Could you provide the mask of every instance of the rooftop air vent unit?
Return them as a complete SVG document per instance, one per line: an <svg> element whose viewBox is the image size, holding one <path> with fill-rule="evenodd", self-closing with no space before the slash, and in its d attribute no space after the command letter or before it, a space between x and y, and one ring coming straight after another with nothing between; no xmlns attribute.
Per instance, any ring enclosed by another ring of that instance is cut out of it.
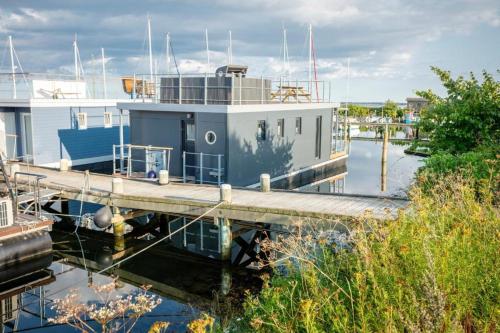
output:
<svg viewBox="0 0 500 333"><path fill-rule="evenodd" d="M13 225L13 211L12 202L10 198L0 198L0 228L7 227Z"/></svg>
<svg viewBox="0 0 500 333"><path fill-rule="evenodd" d="M228 65L217 68L216 72L216 76L217 75L221 77L225 76L229 74L244 77L246 76L248 68L248 66L239 65L235 65L229 64L231 65Z"/></svg>

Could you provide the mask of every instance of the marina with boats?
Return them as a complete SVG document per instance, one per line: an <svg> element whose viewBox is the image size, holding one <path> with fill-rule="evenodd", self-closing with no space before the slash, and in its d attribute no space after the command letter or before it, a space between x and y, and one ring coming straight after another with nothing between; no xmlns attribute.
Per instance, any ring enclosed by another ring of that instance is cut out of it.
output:
<svg viewBox="0 0 500 333"><path fill-rule="evenodd" d="M412 124L349 122L346 103L336 102L329 82L317 80L313 56L312 30L309 26L309 80L250 76L248 67L230 63L216 69L214 73L188 74L154 74L150 52L150 73L126 75L114 79L119 89L110 89L102 49L102 75L99 80L85 80L76 37L73 45L75 73L72 77L18 73L13 42L9 37L12 72L0 76L11 84L10 96L0 98L0 139L3 199L0 203L0 288L2 327L16 331L23 310L45 326L50 300L73 285L58 286L47 294L46 286L56 286L65 274L77 274L77 284L88 284L107 276L117 277L122 284L132 287L150 284L154 293L185 306L193 304L199 312L230 295L261 284L258 262L270 255L258 245L263 239L275 239L302 224L305 228L332 222L339 233L365 214L379 220L394 219L409 203L400 190L408 186L414 171L402 170L405 185L387 191L389 151L392 147L389 128L412 129ZM381 128L379 142L368 142L376 157L378 168L376 192L349 191L346 183L352 170L365 162L349 160L356 149L356 132L361 127ZM148 19L149 47L151 51L151 24ZM414 133L397 131L401 135L412 138ZM38 312L29 309L36 303ZM226 315L222 308L218 315Z"/></svg>

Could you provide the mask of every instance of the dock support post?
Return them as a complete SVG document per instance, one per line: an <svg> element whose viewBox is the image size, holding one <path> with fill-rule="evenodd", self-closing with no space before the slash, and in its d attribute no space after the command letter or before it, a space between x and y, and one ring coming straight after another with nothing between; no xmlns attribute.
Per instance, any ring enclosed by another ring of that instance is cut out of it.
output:
<svg viewBox="0 0 500 333"><path fill-rule="evenodd" d="M217 217L217 221L219 228L220 249L222 261L231 261L231 249L232 241L231 222L228 218L222 217ZM222 184L220 187L220 201L226 203L230 204L232 200L231 193L231 184Z"/></svg>
<svg viewBox="0 0 500 333"><path fill-rule="evenodd" d="M222 295L227 295L229 292L231 288L232 284L232 273L230 267L226 265L225 264L222 268L221 273L221 287L220 292L221 290Z"/></svg>
<svg viewBox="0 0 500 333"><path fill-rule="evenodd" d="M381 191L384 192L386 191L387 181L387 156L388 152L389 130L389 126L385 125L383 141L382 155L382 159L381 164L382 162L381 171Z"/></svg>
<svg viewBox="0 0 500 333"><path fill-rule="evenodd" d="M260 179L260 186L261 192L270 192L271 188L270 181L270 175L268 174L261 174Z"/></svg>
<svg viewBox="0 0 500 333"><path fill-rule="evenodd" d="M343 133L344 135L344 150L347 154L347 149L348 131L347 127L348 125L348 121L347 117L348 115L348 111L347 107L346 107L344 115Z"/></svg>
<svg viewBox="0 0 500 333"><path fill-rule="evenodd" d="M118 252L121 251L125 250L125 241L124 237L125 229L125 224L123 216L120 213L120 211L118 207L113 207L114 212L112 220L113 227L114 241L114 250Z"/></svg>
<svg viewBox="0 0 500 333"><path fill-rule="evenodd" d="M232 243L231 220L227 218L223 217L218 217L218 222L220 237L221 260L231 262L231 247Z"/></svg>

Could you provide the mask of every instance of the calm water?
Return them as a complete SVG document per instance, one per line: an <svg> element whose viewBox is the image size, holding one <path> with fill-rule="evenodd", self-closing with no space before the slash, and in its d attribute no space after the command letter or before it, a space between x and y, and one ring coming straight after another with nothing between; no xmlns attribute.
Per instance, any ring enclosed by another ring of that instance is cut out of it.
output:
<svg viewBox="0 0 500 333"><path fill-rule="evenodd" d="M169 332L184 332L186 323L198 316L200 311L216 308L217 317L224 319L224 315L238 308L243 290L258 285L257 273L244 270L233 271L207 259L194 259L176 252L166 246L158 246L125 263L109 273L119 275L121 280L117 293L124 295L136 292L141 284L152 284L152 291L162 299L162 303L153 311L140 320L134 331L141 332L146 331L154 321L170 321ZM15 319L5 322L5 332L11 332L16 321L18 331L54 332L69 332L71 328L48 323L46 318L55 316L51 307L51 300L64 297L68 291L68 287L79 289L83 302L95 302L98 298L88 286L89 282L102 283L110 281L109 276L86 273L85 266L91 271L97 271L112 264L112 259L106 250L111 240L101 240L93 235L88 236L82 231L80 242L73 236L58 232L53 232L54 247L59 249L62 257L55 256L50 268L54 273L56 280L11 298L15 310L18 297L23 306L23 311L14 311L8 314ZM353 194L392 195L402 196L410 184L417 169L422 163L422 158L403 154L404 146L389 144L387 164L386 189L382 192L381 175L382 142L352 140L350 144L347 166L347 173L330 180L300 189L305 191L338 192ZM40 307L40 289L46 295ZM374 133L364 133L361 135L373 137ZM405 137L405 133L394 133L399 137ZM224 297L230 284L231 286L228 296Z"/></svg>

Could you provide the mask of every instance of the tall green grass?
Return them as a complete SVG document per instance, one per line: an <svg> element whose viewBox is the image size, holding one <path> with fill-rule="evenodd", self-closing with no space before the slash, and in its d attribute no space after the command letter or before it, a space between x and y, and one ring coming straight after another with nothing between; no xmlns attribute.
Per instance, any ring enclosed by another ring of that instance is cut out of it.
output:
<svg viewBox="0 0 500 333"><path fill-rule="evenodd" d="M244 317L234 322L233 330L244 332L458 332L495 332L500 330L500 223L498 207L493 204L492 184L483 184L485 190L478 196L477 183L458 176L448 176L424 191L419 186L412 189L411 206L394 221L382 223L366 218L356 222L349 232L349 249L341 248L324 240L320 240L316 251L304 250L310 248L311 238L300 235L283 240L281 248L289 257L286 274L276 274L265 283L265 287L258 296L247 296Z"/></svg>

